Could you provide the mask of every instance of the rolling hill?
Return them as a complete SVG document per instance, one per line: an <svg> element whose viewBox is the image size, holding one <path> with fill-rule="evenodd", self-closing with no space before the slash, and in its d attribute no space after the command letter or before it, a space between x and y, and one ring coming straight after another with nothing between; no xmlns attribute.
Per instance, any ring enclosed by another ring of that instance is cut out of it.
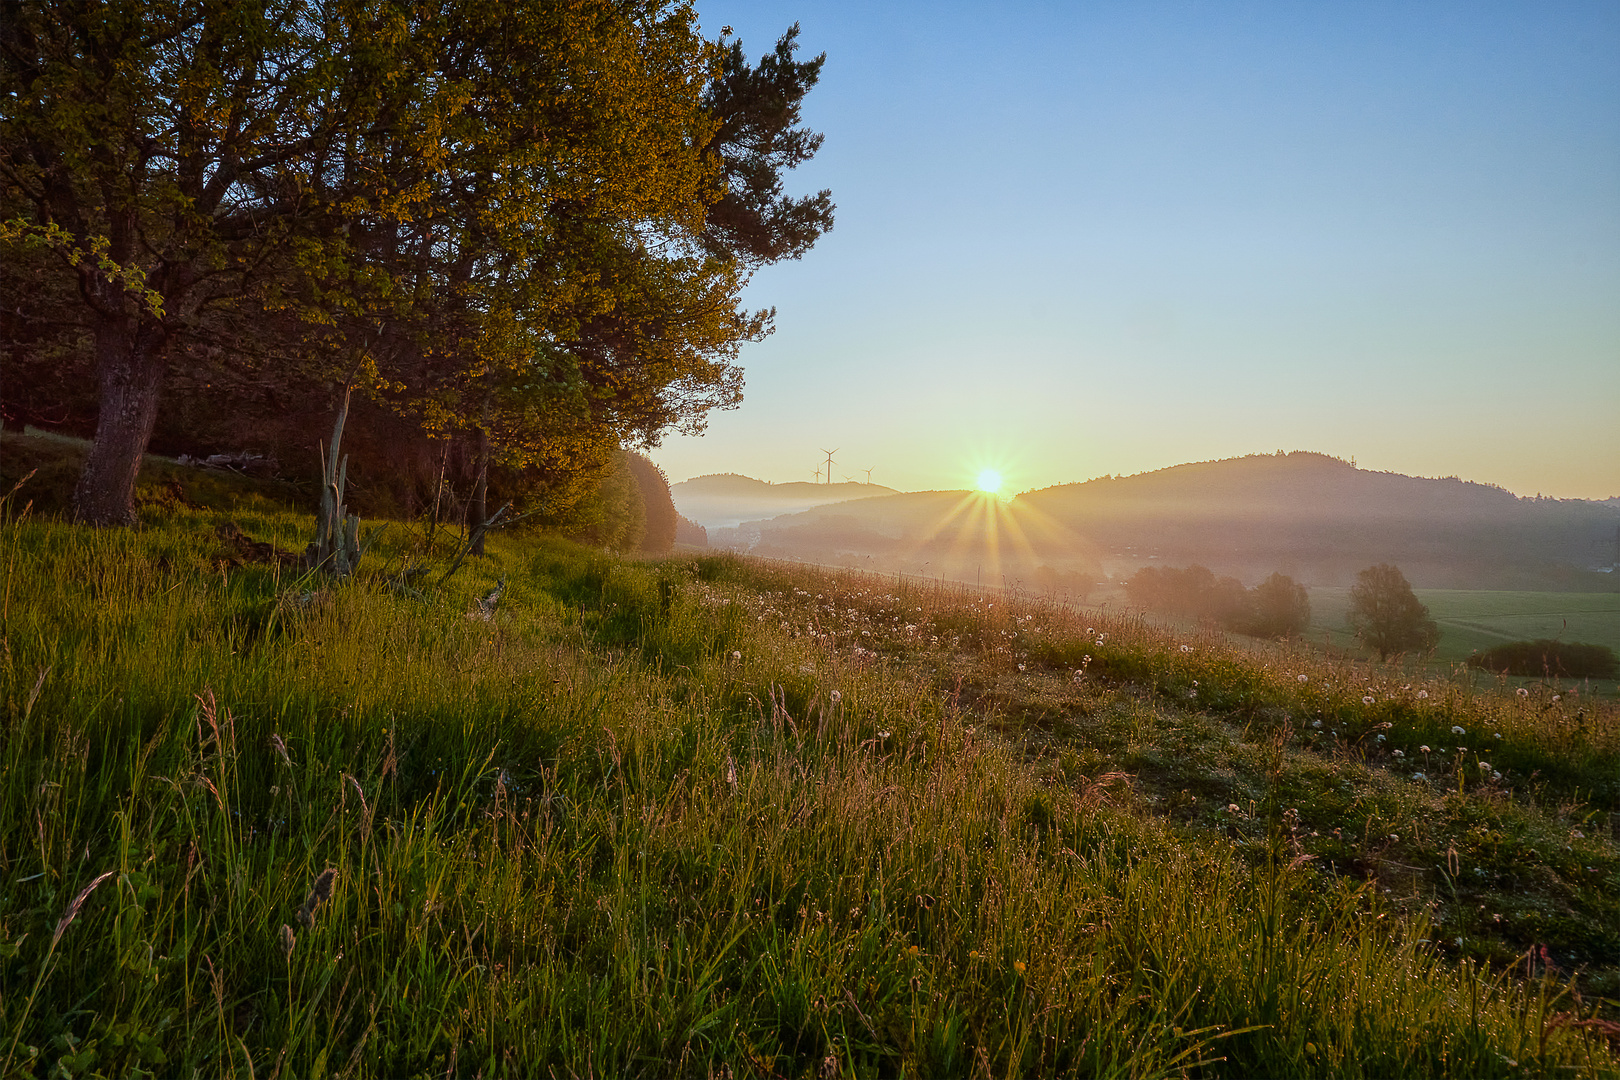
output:
<svg viewBox="0 0 1620 1080"><path fill-rule="evenodd" d="M715 542L773 555L971 579L989 572L1028 580L1041 570L1087 574L1088 568L1119 579L1143 565L1202 565L1252 582L1278 569L1311 585L1343 586L1367 565L1386 561L1400 565L1416 586L1435 588L1524 588L1609 591L1620 589L1620 507L1613 502L1519 497L1498 487L1451 478L1432 479L1369 471L1323 454L1298 452L1187 464L1128 477L1108 477L1024 493L1009 503L967 492L897 495L819 508L722 532Z"/></svg>

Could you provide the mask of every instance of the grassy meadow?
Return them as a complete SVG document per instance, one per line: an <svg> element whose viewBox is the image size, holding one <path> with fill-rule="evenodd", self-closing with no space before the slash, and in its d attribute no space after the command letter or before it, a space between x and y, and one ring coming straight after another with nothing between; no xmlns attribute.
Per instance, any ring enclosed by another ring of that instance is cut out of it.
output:
<svg viewBox="0 0 1620 1080"><path fill-rule="evenodd" d="M554 539L504 535L447 581L456 538L392 524L377 537L359 578L337 584L246 561L215 532L227 518L253 539L301 551L311 519L250 502L229 513L176 504L151 508L143 529L95 531L8 511L0 528L0 774L0 1076L1255 1076L1619 1076L1620 966L1620 709L1576 687L1485 690L1284 647L1257 650L1124 617L953 588L715 556L628 562Z"/></svg>

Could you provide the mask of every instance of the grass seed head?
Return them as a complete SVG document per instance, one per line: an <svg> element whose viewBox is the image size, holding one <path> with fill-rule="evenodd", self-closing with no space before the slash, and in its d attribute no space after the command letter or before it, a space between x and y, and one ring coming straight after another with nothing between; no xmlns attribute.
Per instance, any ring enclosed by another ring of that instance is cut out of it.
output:
<svg viewBox="0 0 1620 1080"><path fill-rule="evenodd" d="M74 920L91 892L116 872L109 870L97 876L74 897L59 920L54 932L52 942L53 946L57 943Z"/></svg>
<svg viewBox="0 0 1620 1080"><path fill-rule="evenodd" d="M299 921L306 926L312 926L316 914L320 906L330 898L336 875L335 869L327 868L316 879L298 915Z"/></svg>

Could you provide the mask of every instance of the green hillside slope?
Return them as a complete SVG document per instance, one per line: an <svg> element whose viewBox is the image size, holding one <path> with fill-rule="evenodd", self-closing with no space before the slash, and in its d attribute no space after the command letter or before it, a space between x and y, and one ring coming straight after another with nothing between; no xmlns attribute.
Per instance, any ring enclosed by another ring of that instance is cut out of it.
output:
<svg viewBox="0 0 1620 1080"><path fill-rule="evenodd" d="M1602 1034L1620 994L1620 856L1606 816L1620 808L1620 713L1567 687L1504 696L1286 649L1252 651L1119 617L728 557L629 563L558 541L508 535L445 582L452 554L394 528L343 586L221 556L218 511L179 509L136 533L0 517L5 568L0 729L0 1074L864 1076L1620 1075ZM252 538L296 549L309 519L257 509L230 519Z"/></svg>

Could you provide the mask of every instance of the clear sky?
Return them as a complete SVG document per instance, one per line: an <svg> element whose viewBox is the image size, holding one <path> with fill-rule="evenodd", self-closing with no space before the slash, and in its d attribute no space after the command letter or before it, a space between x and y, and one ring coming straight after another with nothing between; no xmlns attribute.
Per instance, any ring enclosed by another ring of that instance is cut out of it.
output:
<svg viewBox="0 0 1620 1080"><path fill-rule="evenodd" d="M714 414L703 438L670 437L653 455L673 480L726 470L777 481L811 480L825 448L839 448L834 473L909 490L970 487L982 467L998 467L1015 490L1275 449L1321 450L1373 469L1494 482L1524 495L1620 496L1620 2L1326 2L843 3L829 0L697 0L706 33L731 24L754 59L796 20L804 53L829 55L805 118L827 138L818 158L789 177L789 191L833 190L837 225L804 259L764 270L749 288L749 303L778 309L776 334L742 351L748 391L740 410Z"/></svg>

